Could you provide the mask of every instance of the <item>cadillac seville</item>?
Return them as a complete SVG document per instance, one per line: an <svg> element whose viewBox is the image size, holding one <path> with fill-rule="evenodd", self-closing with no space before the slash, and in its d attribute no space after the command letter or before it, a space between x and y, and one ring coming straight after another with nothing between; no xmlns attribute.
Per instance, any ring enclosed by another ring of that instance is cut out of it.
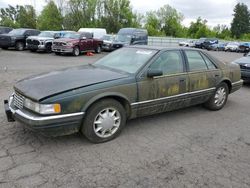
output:
<svg viewBox="0 0 250 188"><path fill-rule="evenodd" d="M228 95L240 89L242 85L241 74L239 65L232 63L224 63L214 58L205 52L197 49L183 48L171 48L140 46L131 46L122 48L108 55L94 63L82 66L59 70L30 77L17 82L14 86L14 91L9 100L5 100L5 111L9 121L17 120L25 125L29 128L47 135L54 136L71 134L80 131L91 141L95 143L99 143L111 140L118 136L124 127L128 119L160 113L203 103L205 107L211 110L221 110L227 101Z"/></svg>

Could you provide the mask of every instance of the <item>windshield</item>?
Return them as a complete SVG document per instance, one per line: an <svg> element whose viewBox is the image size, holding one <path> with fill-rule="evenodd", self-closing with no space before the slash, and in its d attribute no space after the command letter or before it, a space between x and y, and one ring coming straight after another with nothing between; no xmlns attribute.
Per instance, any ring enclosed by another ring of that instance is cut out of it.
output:
<svg viewBox="0 0 250 188"><path fill-rule="evenodd" d="M105 35L105 37L104 35L102 39L105 40L109 41L113 40L114 37L110 35Z"/></svg>
<svg viewBox="0 0 250 188"><path fill-rule="evenodd" d="M64 35L63 38L68 38L75 39L79 39L80 38L80 34L78 33L68 33Z"/></svg>
<svg viewBox="0 0 250 188"><path fill-rule="evenodd" d="M131 40L131 36L129 35L117 35L115 39L115 41L124 42L129 42L129 44Z"/></svg>
<svg viewBox="0 0 250 188"><path fill-rule="evenodd" d="M54 37L54 33L52 32L41 32L38 36L40 37L44 37L53 38Z"/></svg>
<svg viewBox="0 0 250 188"><path fill-rule="evenodd" d="M123 48L111 53L98 61L93 65L107 67L113 69L133 74L137 72L149 59L155 55L157 51L155 50L142 49L130 48Z"/></svg>
<svg viewBox="0 0 250 188"><path fill-rule="evenodd" d="M22 29L15 29L11 31L8 33L11 35L23 35L26 30Z"/></svg>
<svg viewBox="0 0 250 188"><path fill-rule="evenodd" d="M205 38L201 38L197 41L199 42L203 42L207 39Z"/></svg>
<svg viewBox="0 0 250 188"><path fill-rule="evenodd" d="M239 43L235 42L230 42L232 43L228 43L228 45L239 45Z"/></svg>

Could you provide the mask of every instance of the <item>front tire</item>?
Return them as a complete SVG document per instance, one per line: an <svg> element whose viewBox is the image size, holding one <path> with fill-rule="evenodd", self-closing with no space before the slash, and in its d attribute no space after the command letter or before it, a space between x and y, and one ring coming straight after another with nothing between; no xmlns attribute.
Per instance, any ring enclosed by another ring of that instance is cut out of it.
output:
<svg viewBox="0 0 250 188"><path fill-rule="evenodd" d="M75 46L73 49L73 55L75 56L79 56L80 54L80 50L78 46Z"/></svg>
<svg viewBox="0 0 250 188"><path fill-rule="evenodd" d="M47 44L45 47L45 52L47 53L51 53L52 51L52 44Z"/></svg>
<svg viewBox="0 0 250 188"><path fill-rule="evenodd" d="M117 101L113 99L104 99L92 105L87 112L87 113L82 126L81 131L86 137L89 140L94 143L101 143L109 141L115 138L120 134L122 129L125 125L126 121L126 114L125 110L121 104Z"/></svg>
<svg viewBox="0 0 250 188"><path fill-rule="evenodd" d="M222 109L225 105L227 101L229 92L229 89L227 84L223 82L224 83L222 83L217 87L215 92L213 96L204 104L206 108L210 109L208 110L216 111Z"/></svg>
<svg viewBox="0 0 250 188"><path fill-rule="evenodd" d="M61 55L61 52L55 52L55 55Z"/></svg>
<svg viewBox="0 0 250 188"><path fill-rule="evenodd" d="M18 51L23 51L24 49L24 43L22 42L17 42L15 46L15 49Z"/></svg>

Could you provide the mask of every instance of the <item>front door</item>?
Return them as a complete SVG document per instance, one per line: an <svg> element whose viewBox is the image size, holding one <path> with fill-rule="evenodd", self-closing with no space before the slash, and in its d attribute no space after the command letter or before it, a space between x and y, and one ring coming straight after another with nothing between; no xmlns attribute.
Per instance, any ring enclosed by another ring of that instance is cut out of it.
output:
<svg viewBox="0 0 250 188"><path fill-rule="evenodd" d="M168 111L182 107L182 105L185 99L185 93L188 92L188 83L189 85L188 75L185 69L182 53L178 50L172 50L170 51L166 51L160 54L149 66L145 72L142 76L138 78L138 102L134 104L137 109L137 116L141 116L153 114ZM147 73L146 72L150 69L157 70L161 70L163 74L162 76L158 76L151 78L147 77Z"/></svg>

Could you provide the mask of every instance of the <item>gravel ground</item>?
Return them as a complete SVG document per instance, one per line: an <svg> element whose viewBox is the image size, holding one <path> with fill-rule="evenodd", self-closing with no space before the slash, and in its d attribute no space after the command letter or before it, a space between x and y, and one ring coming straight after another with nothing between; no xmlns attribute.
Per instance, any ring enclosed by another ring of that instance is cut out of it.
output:
<svg viewBox="0 0 250 188"><path fill-rule="evenodd" d="M79 134L55 138L48 138L26 130L19 122L8 123L5 117L2 103L0 103L0 187L6 188L11 187L42 187L46 188L55 187L75 188L80 187L109 187L129 188L136 187L171 187L175 188L188 187L234 187L250 187L250 118L249 114L250 104L249 96L250 85L244 85L242 89L230 96L227 105L220 111L212 112L198 106L167 113L137 119L129 121L122 133L117 139L107 143L94 145L90 143ZM9 51L0 51L0 91L1 101L11 94L13 85L16 81L29 75L67 67L90 63L106 54L105 53L91 57L83 56L78 57L64 56L57 56L50 54ZM218 52L210 52L221 60L229 62L242 56L243 54Z"/></svg>

